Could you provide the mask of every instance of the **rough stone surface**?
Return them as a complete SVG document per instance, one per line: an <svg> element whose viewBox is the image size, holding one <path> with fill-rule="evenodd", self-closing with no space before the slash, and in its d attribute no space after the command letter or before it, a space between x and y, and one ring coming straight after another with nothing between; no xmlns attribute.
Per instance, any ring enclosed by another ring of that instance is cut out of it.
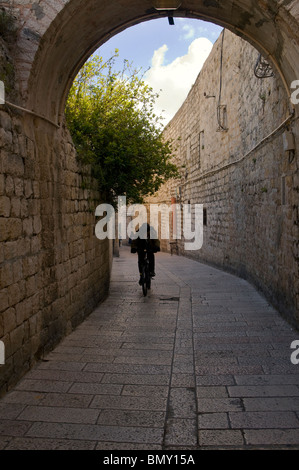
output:
<svg viewBox="0 0 299 470"><path fill-rule="evenodd" d="M100 242L94 235L94 210L100 198L96 185L89 176L89 169L81 167L76 158L76 153L67 130L63 128L58 132L51 124L36 121L30 116L21 114L3 106L0 111L1 124L0 157L1 164L0 195L0 338L5 343L5 364L0 371L0 394L5 393L39 359L77 326L107 294L109 283L111 259L111 250L106 242Z"/></svg>
<svg viewBox="0 0 299 470"><path fill-rule="evenodd" d="M182 451L200 462L202 458L200 450L232 449L253 450L299 449L299 365L291 362L291 342L298 339L299 335L260 294L245 280L190 259L163 253L156 254L156 276L145 298L138 283L137 256L130 253L128 247L122 246L118 258L114 258L111 280L110 296L95 309L88 318L25 376L0 402L0 450L58 449L145 450L152 456L154 450L167 451L172 455Z"/></svg>
<svg viewBox="0 0 299 470"><path fill-rule="evenodd" d="M189 204L191 215L194 220L194 204L203 204L205 219L203 230L203 247L199 250L185 250L185 239L178 240L177 248L180 254L207 261L230 270L254 282L294 325L298 325L298 295L299 289L298 266L298 154L283 151L283 133L287 130L285 125L279 132L273 133L290 114L288 98L278 75L263 79L257 78L253 72L259 53L242 39L225 30L218 40L183 105L164 131L164 139L173 139L176 148L173 159L181 169L181 179L166 184L149 202ZM217 117L218 102L226 108L225 122ZM294 121L288 126L297 136L297 125ZM166 239L163 243L164 249L171 251L172 247ZM222 50L223 66L219 65ZM180 218L183 222L183 210Z"/></svg>

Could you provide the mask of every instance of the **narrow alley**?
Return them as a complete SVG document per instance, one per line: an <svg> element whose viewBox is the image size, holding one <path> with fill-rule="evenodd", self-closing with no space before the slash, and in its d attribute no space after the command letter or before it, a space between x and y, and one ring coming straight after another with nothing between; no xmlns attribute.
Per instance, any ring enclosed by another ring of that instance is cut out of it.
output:
<svg viewBox="0 0 299 470"><path fill-rule="evenodd" d="M130 254L129 247L120 247L120 257L114 259L110 295L79 327L62 341L60 345L22 379L0 402L0 449L17 450L41 449L86 450L137 450L266 449L299 449L299 365L291 362L291 343L299 338L299 332L291 328L257 291L244 280L192 260L159 252L156 257L156 277L148 296L144 297L138 284L137 256Z"/></svg>

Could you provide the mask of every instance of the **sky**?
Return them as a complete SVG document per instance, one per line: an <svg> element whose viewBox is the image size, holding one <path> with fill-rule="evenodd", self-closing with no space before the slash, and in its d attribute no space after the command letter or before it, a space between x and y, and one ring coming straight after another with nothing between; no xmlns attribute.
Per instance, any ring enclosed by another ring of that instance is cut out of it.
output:
<svg viewBox="0 0 299 470"><path fill-rule="evenodd" d="M121 70L124 59L132 62L135 68L141 68L145 72L144 79L159 96L156 102L156 113L163 116L163 125L167 124L172 118L183 103L187 96L214 44L222 30L220 26L196 19L174 18L175 25L169 25L167 17L154 20L150 20L129 28L113 37L100 47L96 52L106 60L110 58L117 47L119 51L118 63Z"/></svg>

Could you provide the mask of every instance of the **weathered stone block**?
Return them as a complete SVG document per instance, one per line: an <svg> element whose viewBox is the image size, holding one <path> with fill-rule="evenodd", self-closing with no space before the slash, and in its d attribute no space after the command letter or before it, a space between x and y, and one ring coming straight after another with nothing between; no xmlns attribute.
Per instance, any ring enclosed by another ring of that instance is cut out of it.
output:
<svg viewBox="0 0 299 470"><path fill-rule="evenodd" d="M7 309L9 305L8 296L8 289L2 289L0 292L0 310L1 312L6 309Z"/></svg>
<svg viewBox="0 0 299 470"><path fill-rule="evenodd" d="M26 143L26 136L23 134L22 134L18 136L18 153L22 158L26 158L27 154Z"/></svg>
<svg viewBox="0 0 299 470"><path fill-rule="evenodd" d="M21 204L21 217L24 218L28 217L29 215L28 204L28 200L24 198L21 198L20 202Z"/></svg>
<svg viewBox="0 0 299 470"><path fill-rule="evenodd" d="M33 193L32 183L31 180L26 180L24 184L24 194L26 198L29 198Z"/></svg>
<svg viewBox="0 0 299 470"><path fill-rule="evenodd" d="M22 324L20 325L10 332L9 337L10 335L10 343L11 349L14 353L15 352L20 349L21 349L22 346L24 341L24 335L25 329L24 324Z"/></svg>
<svg viewBox="0 0 299 470"><path fill-rule="evenodd" d="M38 234L40 233L42 229L42 225L40 216L39 215L35 215L33 219L33 233L37 235Z"/></svg>
<svg viewBox="0 0 299 470"><path fill-rule="evenodd" d="M2 314L3 316L4 334L5 334L9 333L15 329L17 325L16 320L15 308L9 308Z"/></svg>
<svg viewBox="0 0 299 470"><path fill-rule="evenodd" d="M22 259L19 259L13 262L12 261L13 277L15 283L20 281L21 280L23 276L22 267Z"/></svg>
<svg viewBox="0 0 299 470"><path fill-rule="evenodd" d="M9 149L12 145L13 142L12 137L12 133L9 131L5 130L2 128L0 128L0 147L5 149Z"/></svg>
<svg viewBox="0 0 299 470"><path fill-rule="evenodd" d="M22 281L13 284L8 287L7 290L8 292L9 306L13 306L23 300L26 294L25 289L25 281L21 280Z"/></svg>
<svg viewBox="0 0 299 470"><path fill-rule="evenodd" d="M0 126L6 131L11 131L12 129L12 123L10 115L8 113L1 110L0 113Z"/></svg>
<svg viewBox="0 0 299 470"><path fill-rule="evenodd" d="M13 241L5 243L4 247L4 258L5 260L9 260L13 258L15 258L19 256L19 249L21 244L22 246L22 241L16 240L17 241Z"/></svg>
<svg viewBox="0 0 299 470"><path fill-rule="evenodd" d="M3 172L10 175L15 176L20 176L24 175L24 164L23 160L20 156L12 154L11 154L6 151L2 153L3 157Z"/></svg>
<svg viewBox="0 0 299 470"><path fill-rule="evenodd" d="M33 235L33 223L32 218L28 218L23 220L23 230L24 236L29 236L29 237Z"/></svg>
<svg viewBox="0 0 299 470"><path fill-rule="evenodd" d="M10 198L9 198L5 196L0 196L0 216L4 217L8 217L10 216L11 206Z"/></svg>
<svg viewBox="0 0 299 470"><path fill-rule="evenodd" d="M15 304L16 319L17 325L22 325L27 318L29 318L32 313L31 308L30 299L25 299L16 305Z"/></svg>
<svg viewBox="0 0 299 470"><path fill-rule="evenodd" d="M39 258L37 255L35 256L28 257L22 260L22 267L24 278L26 278L33 275L37 273L39 269Z"/></svg>
<svg viewBox="0 0 299 470"><path fill-rule="evenodd" d="M41 248L41 242L40 237L36 236L35 236L30 239L30 253L33 255L37 254L40 252Z"/></svg>
<svg viewBox="0 0 299 470"><path fill-rule="evenodd" d="M1 218L0 221L0 242L3 241L13 240L18 238L21 237L22 233L22 222L20 219L14 218Z"/></svg>
<svg viewBox="0 0 299 470"><path fill-rule="evenodd" d="M34 198L40 198L40 185L39 181L33 181L32 184Z"/></svg>
<svg viewBox="0 0 299 470"><path fill-rule="evenodd" d="M3 174L0 174L0 195L2 196L4 194L5 190L5 179Z"/></svg>
<svg viewBox="0 0 299 470"><path fill-rule="evenodd" d="M34 143L31 139L27 138L26 143L27 154L27 158L29 158L33 160L35 159L35 147Z"/></svg>
<svg viewBox="0 0 299 470"><path fill-rule="evenodd" d="M16 218L20 217L21 213L21 202L20 198L14 197L12 197L11 200L11 216L15 218Z"/></svg>
<svg viewBox="0 0 299 470"><path fill-rule="evenodd" d="M19 178L14 178L14 182L15 194L17 197L22 197L24 194L24 183L23 179Z"/></svg>
<svg viewBox="0 0 299 470"><path fill-rule="evenodd" d="M5 180L5 193L7 196L11 196L14 195L14 183L13 178L9 175L8 175Z"/></svg>

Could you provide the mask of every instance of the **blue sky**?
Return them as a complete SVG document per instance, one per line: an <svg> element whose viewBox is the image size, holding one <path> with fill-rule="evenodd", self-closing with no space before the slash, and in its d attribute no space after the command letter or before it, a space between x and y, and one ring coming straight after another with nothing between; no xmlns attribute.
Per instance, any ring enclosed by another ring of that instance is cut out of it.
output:
<svg viewBox="0 0 299 470"><path fill-rule="evenodd" d="M145 79L161 97L157 100L156 113L163 113L165 125L170 120L181 105L186 97L213 45L219 36L222 30L221 26L199 20L183 18L174 18L175 25L169 26L167 18L162 18L145 22L129 28L110 39L98 49L97 53L107 60L113 53L116 47L119 51L119 65L121 69L124 58L132 62L136 68L142 67L146 71Z"/></svg>

